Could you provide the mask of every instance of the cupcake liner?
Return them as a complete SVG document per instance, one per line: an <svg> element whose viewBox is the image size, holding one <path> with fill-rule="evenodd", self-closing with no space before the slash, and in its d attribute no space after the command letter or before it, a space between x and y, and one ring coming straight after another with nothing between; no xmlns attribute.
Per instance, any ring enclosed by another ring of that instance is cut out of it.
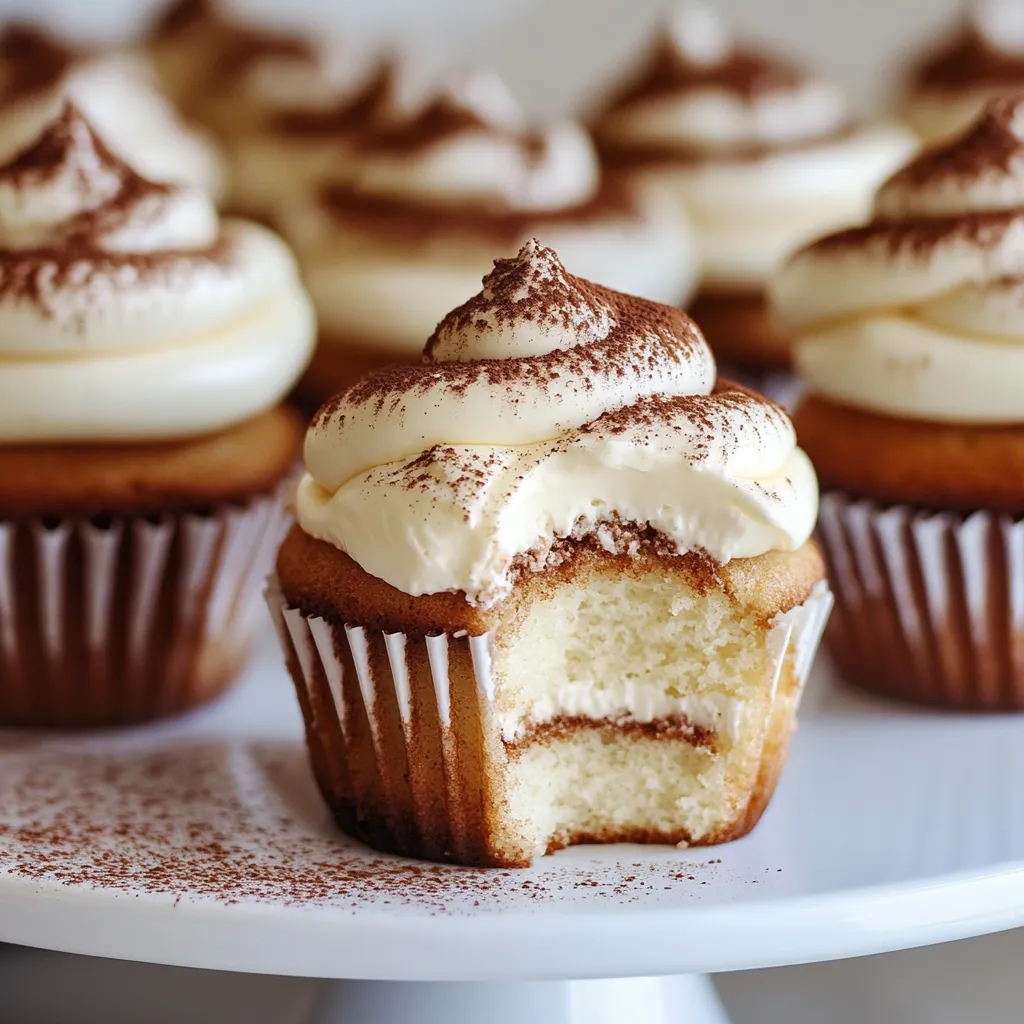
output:
<svg viewBox="0 0 1024 1024"><path fill-rule="evenodd" d="M789 411L793 409L805 390L803 382L794 374L787 370L770 369L760 370L739 367L727 363L718 365L718 377L732 381L757 392L767 397Z"/></svg>
<svg viewBox="0 0 1024 1024"><path fill-rule="evenodd" d="M271 577L265 594L302 706L312 764L320 789L343 830L381 849L427 859L483 864L499 862L490 846L489 825L494 819L481 783L487 764L503 764L507 756L493 708L495 692L491 664L494 636L436 633L422 636L383 632L352 623L340 625L287 604L276 578ZM787 658L799 688L795 710L832 605L832 594L822 582L802 605L778 616L767 642L774 659L773 696Z"/></svg>
<svg viewBox="0 0 1024 1024"><path fill-rule="evenodd" d="M1024 708L1024 522L983 510L966 516L948 512L925 512L902 506L886 506L832 492L821 497L819 531L836 597L836 611L828 632L828 645L845 676L858 685L876 693L925 704L972 710L1016 710Z"/></svg>
<svg viewBox="0 0 1024 1024"><path fill-rule="evenodd" d="M260 630L260 587L286 523L282 494L257 498L244 505L219 507L208 514L168 514L153 518L129 517L108 520L0 521L0 725L79 727L121 724L176 713L206 701L221 691L242 667Z"/></svg>

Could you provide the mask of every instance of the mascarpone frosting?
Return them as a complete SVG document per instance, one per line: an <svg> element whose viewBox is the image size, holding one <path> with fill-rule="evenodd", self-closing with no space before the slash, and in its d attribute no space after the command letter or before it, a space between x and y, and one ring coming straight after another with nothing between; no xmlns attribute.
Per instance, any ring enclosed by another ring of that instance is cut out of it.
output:
<svg viewBox="0 0 1024 1024"><path fill-rule="evenodd" d="M393 351L396 356L413 357L438 320L477 286L496 252L512 253L531 235L558 248L571 271L609 285L673 303L687 296L696 273L690 236L655 202L636 201L624 188L602 181L596 153L582 126L572 122L554 123L537 132L530 129L504 85L492 75L474 73L450 82L414 114L383 118L361 135L351 159L335 169L333 183L280 211L282 229L298 250L326 337L336 335Z"/></svg>
<svg viewBox="0 0 1024 1024"><path fill-rule="evenodd" d="M1024 4L1019 0L976 0L967 5L960 26L938 49L928 53L911 71L902 105L902 114L907 124L928 144L948 139L964 131L979 115L988 99L1024 88Z"/></svg>
<svg viewBox="0 0 1024 1024"><path fill-rule="evenodd" d="M299 283L293 258L282 242L266 230L243 221L220 221L209 199L198 190L148 181L107 149L78 110L69 104L33 145L0 169L0 442L112 442L184 437L216 430L256 415L277 403L298 377L311 354L314 326L310 304Z"/></svg>
<svg viewBox="0 0 1024 1024"><path fill-rule="evenodd" d="M797 253L777 275L770 291L779 322L794 334L796 365L811 391L850 405L906 418L979 424L1024 422L1020 389L1024 376L1024 100L1009 98L990 101L979 121L964 136L917 159L891 178L876 194L873 218L867 225L828 236Z"/></svg>
<svg viewBox="0 0 1024 1024"><path fill-rule="evenodd" d="M641 75L615 96L595 121L594 131L608 163L629 168L648 188L671 197L691 217L697 233L705 285L736 290L759 290L773 269L795 246L826 230L861 220L867 213L873 188L908 156L915 142L909 132L895 125L853 126L839 90L781 59L735 44L716 15L705 7L687 3L673 14Z"/></svg>
<svg viewBox="0 0 1024 1024"><path fill-rule="evenodd" d="M715 388L714 358L694 324L679 310L603 288L569 274L553 251L532 240L513 259L496 260L481 292L445 317L427 343L422 364L389 368L347 389L322 409L306 433L305 474L297 495L297 518L304 531L345 551L367 571L411 596L460 590L472 604L489 605L509 593L516 570L543 568L559 539L591 535L610 550L617 550L616 525L633 524L658 531L677 552L699 550L722 562L775 549L795 549L807 540L817 514L817 487L812 467L796 444L792 425L781 409L753 392Z"/></svg>
<svg viewBox="0 0 1024 1024"><path fill-rule="evenodd" d="M217 196L223 192L226 172L221 154L211 140L201 133L185 127L157 89L146 61L129 53L76 50L29 27L9 23L0 30L0 163L9 159L32 142L70 98L100 132L112 150L147 177L193 185Z"/></svg>

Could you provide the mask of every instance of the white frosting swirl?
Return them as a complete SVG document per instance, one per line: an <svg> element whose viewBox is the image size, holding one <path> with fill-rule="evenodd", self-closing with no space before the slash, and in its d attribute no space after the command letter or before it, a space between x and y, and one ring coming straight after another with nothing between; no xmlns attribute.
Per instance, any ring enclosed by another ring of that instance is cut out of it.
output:
<svg viewBox="0 0 1024 1024"><path fill-rule="evenodd" d="M825 238L796 254L774 279L771 292L778 319L796 335L796 364L813 392L860 407L907 418L969 423L1024 422L1018 384L1024 377L1024 100L993 100L970 134L911 163L880 189L875 202L875 217L867 226Z"/></svg>
<svg viewBox="0 0 1024 1024"><path fill-rule="evenodd" d="M734 45L721 21L707 7L687 3L670 18L650 66L612 102L595 124L596 135L612 161L626 160L649 189L669 195L690 217L696 228L705 284L713 286L757 290L789 251L822 231L860 221L868 212L871 194L879 182L908 156L915 142L909 132L894 125L852 128L842 95L832 86L779 59Z"/></svg>
<svg viewBox="0 0 1024 1024"><path fill-rule="evenodd" d="M65 49L60 43L30 29L10 25L0 32L0 162L8 160L32 142L70 98L96 127L112 150L149 178L193 185L217 196L223 192L226 171L222 157L212 140L183 124L158 91L146 62L126 52L80 53ZM28 89L10 88L20 71L4 65L14 61L51 61L55 73L49 81L35 83Z"/></svg>
<svg viewBox="0 0 1024 1024"><path fill-rule="evenodd" d="M301 372L311 353L313 326L310 305L299 284L293 260L281 241L260 227L239 221L220 223L209 199L196 190L147 182L107 150L75 107L68 106L33 146L0 170L0 442L125 441L184 436L215 430L260 413L280 400Z"/></svg>
<svg viewBox="0 0 1024 1024"><path fill-rule="evenodd" d="M291 202L280 213L279 224L298 251L324 332L413 357L440 318L476 288L496 252L510 254L532 235L559 249L571 271L608 285L672 303L688 297L697 271L690 233L657 198L603 204L596 151L579 125L560 122L536 134L525 127L522 114L499 80L478 72L453 82L412 117L385 120L332 170L335 184L326 199L319 193ZM403 303L392 302L394 294L404 295Z"/></svg>
<svg viewBox="0 0 1024 1024"><path fill-rule="evenodd" d="M569 275L552 251L532 241L512 260L498 260L481 293L448 315L425 348L425 364L382 371L345 391L322 410L306 434L306 473L296 498L298 522L307 533L338 546L369 572L410 595L462 590L471 603L490 604L507 594L515 557L527 555L541 565L554 542L590 532L607 539L608 523L633 523L658 530L681 551L701 549L720 561L803 545L812 529L818 503L815 476L782 410L750 392L712 392L716 366L694 325L678 310L622 295Z"/></svg>

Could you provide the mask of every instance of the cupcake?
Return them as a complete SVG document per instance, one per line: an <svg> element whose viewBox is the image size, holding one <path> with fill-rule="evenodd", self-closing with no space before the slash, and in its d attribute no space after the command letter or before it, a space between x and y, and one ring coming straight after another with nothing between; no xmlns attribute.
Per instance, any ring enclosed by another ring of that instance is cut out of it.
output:
<svg viewBox="0 0 1024 1024"><path fill-rule="evenodd" d="M259 585L283 531L282 487L292 473L303 426L279 402L302 371L313 344L313 317L288 248L268 231L242 221L219 221L209 198L196 189L150 182L108 149L78 110L69 104L34 144L0 170L0 725L83 727L132 722L181 711L216 696L239 671L260 631Z"/></svg>
<svg viewBox="0 0 1024 1024"><path fill-rule="evenodd" d="M383 89L382 73L370 54L340 44L337 40L286 32L239 19L215 0L185 0L169 6L150 33L150 51L168 89L185 111L217 135L227 152L230 165L230 208L269 221L283 197L304 191L312 180L343 158L346 138L376 103Z"/></svg>
<svg viewBox="0 0 1024 1024"><path fill-rule="evenodd" d="M685 299L696 272L690 237L657 203L640 200L616 178L601 175L592 145L582 127L570 121L531 129L501 81L480 71L449 82L413 115L403 117L383 116L360 134L356 145L334 179L281 211L280 226L299 256L320 320L320 343L303 388L307 397L320 401L374 368L396 361L418 361L424 340L445 313L475 291L495 252L511 254L532 234L557 247L571 272L664 302Z"/></svg>
<svg viewBox="0 0 1024 1024"><path fill-rule="evenodd" d="M46 123L58 115L67 99L71 99L96 127L112 150L148 178L192 185L219 197L223 190L225 170L220 153L210 139L182 123L160 93L146 60L125 52L75 48L30 25L11 23L0 29L0 160L7 161L36 139Z"/></svg>
<svg viewBox="0 0 1024 1024"><path fill-rule="evenodd" d="M947 140L963 132L978 117L987 101L1001 94L1024 91L1024 4L1019 0L976 0L966 5L958 27L938 47L934 47L915 63L907 79L902 104L902 116L909 126L927 145Z"/></svg>
<svg viewBox="0 0 1024 1024"><path fill-rule="evenodd" d="M391 367L357 382L322 408L308 430L295 524L281 548L268 596L304 712L314 774L342 830L386 851L475 865L519 866L570 843L716 844L743 835L757 824L782 769L802 688L831 600L810 534L818 505L815 475L783 410L757 394L715 379L715 363L699 331L682 311L589 283L568 273L552 250L531 240L514 258L496 260L481 292L440 321L418 365Z"/></svg>
<svg viewBox="0 0 1024 1024"><path fill-rule="evenodd" d="M824 489L820 532L838 600L829 644L846 677L870 690L919 702L966 709L1024 709L1024 627L1021 600L1024 589L1024 227L1024 100L991 100L981 119L964 136L911 162L879 189L869 224L823 238L795 255L773 281L774 304L781 321L796 337L796 363L810 393L794 415L799 438L818 468Z"/></svg>
<svg viewBox="0 0 1024 1024"><path fill-rule="evenodd" d="M609 100L592 124L606 166L628 173L642 187L670 194L694 223L702 268L700 289L689 309L703 329L725 374L759 387L785 403L793 397L790 339L769 320L764 288L772 271L791 250L826 230L860 221L866 214L874 187L908 156L914 140L906 130L890 125L864 126L853 122L839 91L782 58L733 43L714 13L687 3L669 19L642 71Z"/></svg>

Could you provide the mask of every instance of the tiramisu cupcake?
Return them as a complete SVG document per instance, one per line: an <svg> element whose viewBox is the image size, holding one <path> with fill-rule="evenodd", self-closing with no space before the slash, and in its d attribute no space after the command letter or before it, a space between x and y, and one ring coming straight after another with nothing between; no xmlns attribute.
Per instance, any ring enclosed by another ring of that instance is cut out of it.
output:
<svg viewBox="0 0 1024 1024"><path fill-rule="evenodd" d="M965 130L980 113L987 100L1001 94L1024 91L1024 3L1019 0L974 0L966 4L958 26L938 47L933 47L912 67L906 83L901 110L905 121L925 143L931 144L952 138Z"/></svg>
<svg viewBox="0 0 1024 1024"><path fill-rule="evenodd" d="M831 647L846 676L869 689L926 703L977 709L1024 708L1024 337L1024 100L994 100L968 134L912 162L879 190L869 224L824 238L795 255L774 281L773 294L780 320L796 336L796 362L810 393L795 414L797 430L823 481L821 532L837 596Z"/></svg>
<svg viewBox="0 0 1024 1024"><path fill-rule="evenodd" d="M364 132L335 180L281 211L281 230L295 247L318 312L321 341L304 385L307 395L319 400L341 389L367 371L398 360L418 361L423 342L441 317L477 288L495 253L510 255L531 235L558 248L570 270L607 285L667 302L686 298L697 272L690 234L655 202L640 200L614 178L601 176L595 150L581 126L569 121L532 129L499 79L479 71L452 81L414 115L402 118L384 117Z"/></svg>
<svg viewBox="0 0 1024 1024"><path fill-rule="evenodd" d="M304 192L317 177L343 160L349 135L363 124L386 90L384 74L370 54L345 45L335 39L286 32L241 19L218 0L180 0L165 10L150 34L150 50L168 88L186 112L218 136L230 161L230 190L228 201L231 209L269 221L285 197Z"/></svg>
<svg viewBox="0 0 1024 1024"><path fill-rule="evenodd" d="M151 182L106 149L76 108L69 106L32 146L0 169L0 725L85 727L141 720L187 709L216 695L241 668L260 629L259 582L269 567L283 524L280 489L292 473L302 430L294 415L278 404L303 369L313 345L313 315L287 247L266 230L241 221L219 221L210 199L198 190Z"/></svg>
<svg viewBox="0 0 1024 1024"><path fill-rule="evenodd" d="M315 775L342 829L382 849L475 865L525 865L540 854L580 842L718 843L743 835L755 825L771 796L784 761L800 694L830 602L821 558L809 538L818 506L815 475L783 410L754 393L715 379L715 363L699 331L682 311L588 283L566 271L553 251L532 240L514 258L497 260L480 293L447 315L426 345L422 364L388 368L345 390L322 409L307 434L296 524L282 546L269 596L304 713Z"/></svg>
<svg viewBox="0 0 1024 1024"><path fill-rule="evenodd" d="M629 174L642 186L669 193L687 212L696 230L702 268L701 289L689 309L704 331L725 373L748 382L787 402L792 395L790 340L769 319L764 292L767 277L791 250L824 231L860 221L866 214L874 187L907 157L914 143L908 131L894 126L864 126L854 123L838 90L784 59L734 43L713 11L687 3L668 20L643 70L609 101L592 124L606 165Z"/></svg>
<svg viewBox="0 0 1024 1024"><path fill-rule="evenodd" d="M72 100L97 128L113 151L149 178L196 186L219 198L225 183L225 168L220 153L212 140L182 123L160 93L146 60L128 53L71 46L32 26L13 23L0 27L0 160L7 161L36 138L46 123L58 114L67 100Z"/></svg>

